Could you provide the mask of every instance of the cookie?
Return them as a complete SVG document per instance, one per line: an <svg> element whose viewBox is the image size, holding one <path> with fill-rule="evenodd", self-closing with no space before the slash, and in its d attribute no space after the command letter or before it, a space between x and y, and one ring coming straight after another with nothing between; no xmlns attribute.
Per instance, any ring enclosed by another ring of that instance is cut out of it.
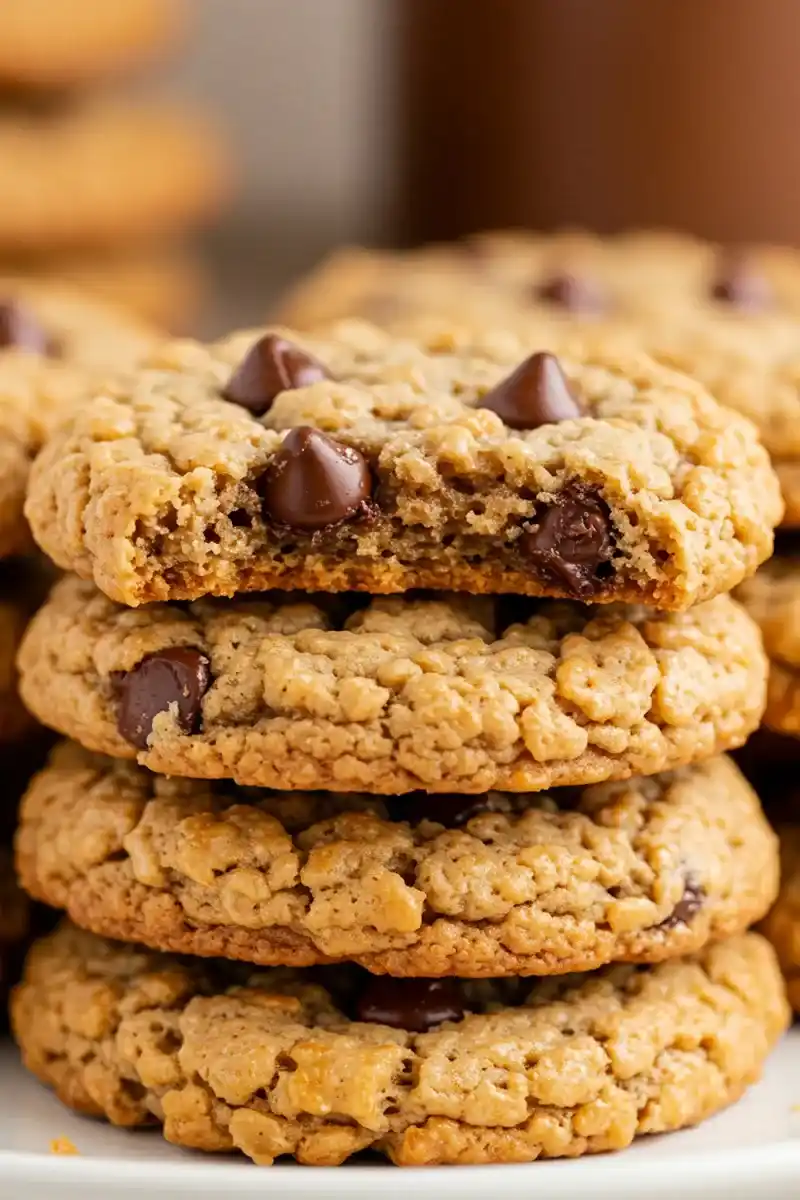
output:
<svg viewBox="0 0 800 1200"><path fill-rule="evenodd" d="M785 975L790 1003L796 1012L800 1012L800 826L785 825L780 828L781 884L777 901L762 925L763 932L775 948L780 965Z"/></svg>
<svg viewBox="0 0 800 1200"><path fill-rule="evenodd" d="M128 243L134 239L164 235L206 219L216 212L227 187L228 168L216 134L201 118L166 104L127 103L101 100L37 114L12 112L0 118L0 190L5 200L0 213L0 253L84 250Z"/></svg>
<svg viewBox="0 0 800 1200"><path fill-rule="evenodd" d="M654 773L738 745L760 724L767 668L758 628L727 595L679 614L656 613L637 607L598 607L556 602L523 603L450 596L438 599L289 596L126 608L109 600L90 584L69 576L58 583L29 626L19 654L20 691L27 706L43 723L95 750L171 775L233 779L242 784L279 788L396 793L421 789L434 792L524 791Z"/></svg>
<svg viewBox="0 0 800 1200"><path fill-rule="evenodd" d="M184 250L156 249L151 251L137 248L130 251L113 249L93 254L71 254L18 257L15 264L10 259L7 266L50 286L64 284L88 292L161 328L174 332L186 330L196 318L209 284L203 264L192 252Z"/></svg>
<svg viewBox="0 0 800 1200"><path fill-rule="evenodd" d="M542 341L497 333L455 350L445 337L424 345L351 322L325 338L293 341L287 332L241 333L208 348L185 340L157 347L145 368L81 408L50 442L33 472L26 511L38 542L50 557L127 605L279 587L327 591L401 592L417 587L571 597L596 602L624 600L677 610L731 588L772 551L772 528L782 515L777 482L751 423L717 406L697 384L644 358L573 345L558 356L542 350Z"/></svg>
<svg viewBox="0 0 800 1200"><path fill-rule="evenodd" d="M764 723L774 731L800 738L800 558L796 555L784 555L774 558L736 593L761 628L766 652L770 661L767 701Z"/></svg>
<svg viewBox="0 0 800 1200"><path fill-rule="evenodd" d="M259 971L157 955L66 927L35 945L12 1003L12 1023L27 1067L73 1109L127 1127L160 1125L167 1140L192 1149L221 1152L237 1149L264 1166L285 1155L307 1164L336 1165L370 1147L400 1165L519 1162L621 1149L637 1136L693 1125L732 1102L757 1080L770 1049L788 1024L788 1005L772 947L757 934L740 935L687 959L644 968L622 966L544 981L369 980L352 967L309 973L287 970Z"/></svg>
<svg viewBox="0 0 800 1200"><path fill-rule="evenodd" d="M180 0L79 0L3 0L0 10L0 84L11 89L60 89L76 87L138 66L175 41L183 26L184 9Z"/></svg>
<svg viewBox="0 0 800 1200"><path fill-rule="evenodd" d="M22 512L30 464L48 434L75 404L82 402L93 387L98 387L110 372L130 368L155 340L155 332L129 315L69 289L56 288L15 277L0 278L0 558L30 549L30 533Z"/></svg>
<svg viewBox="0 0 800 1200"><path fill-rule="evenodd" d="M589 970L613 961L658 961L696 951L709 941L739 933L765 914L778 890L777 845L756 796L731 760L720 757L670 774L544 795L404 796L391 801L355 794L268 792L163 777L64 742L24 796L16 842L18 872L28 894L62 910L92 932L175 952L239 959L267 966L353 961L374 972L403 976L512 976Z"/></svg>
<svg viewBox="0 0 800 1200"><path fill-rule="evenodd" d="M770 247L725 248L680 234L638 233L603 238L583 231L551 234L495 233L476 235L461 242L398 252L348 248L334 253L283 297L274 314L275 320L308 330L348 317L359 317L395 331L406 331L421 318L432 317L476 330L543 315L566 315L572 323L591 325L679 316L689 308L723 314L744 304L752 309L765 306L795 317L800 316L800 254L794 250Z"/></svg>

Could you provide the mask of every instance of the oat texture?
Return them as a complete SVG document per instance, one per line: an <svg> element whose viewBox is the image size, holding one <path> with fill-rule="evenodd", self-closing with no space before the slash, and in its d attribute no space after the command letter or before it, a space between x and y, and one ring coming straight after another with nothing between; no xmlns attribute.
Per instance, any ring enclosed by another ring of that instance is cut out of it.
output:
<svg viewBox="0 0 800 1200"><path fill-rule="evenodd" d="M157 348L149 368L102 392L51 440L33 472L26 511L39 544L60 565L96 582L109 596L128 604L281 586L330 591L401 592L416 586L647 602L677 610L731 588L772 552L772 530L782 514L778 483L750 422L716 405L699 385L643 357L587 345L550 324L541 335L487 334L467 346L438 331L427 340L397 339L361 323L346 323L325 338L299 338L299 344L326 365L333 378L281 392L261 418L221 398L221 391L258 336L253 330L208 347L184 340ZM263 510L262 480L289 428L309 425L362 453L374 483L370 502L357 516L311 533L274 525ZM535 563L526 536L566 501L582 506L588 494L607 513L612 550L588 597ZM523 431L509 428L480 399L534 351L556 348L572 343L559 359L585 415Z"/></svg>
<svg viewBox="0 0 800 1200"><path fill-rule="evenodd" d="M365 795L214 789L206 782L169 779L64 743L24 796L16 845L19 874L29 894L69 913L76 923L97 933L176 952L238 958L264 965L306 965L339 959L355 961L372 971L403 975L497 976L588 970L611 961L658 961L697 950L709 940L742 931L767 910L777 890L777 847L754 794L730 759L718 758L669 774L591 788L579 793L467 798L455 827L448 827L454 806L424 795L414 808L404 797L396 805Z"/></svg>
<svg viewBox="0 0 800 1200"><path fill-rule="evenodd" d="M570 1157L626 1147L637 1135L672 1130L699 1122L738 1098L759 1077L765 1057L787 1024L788 1008L773 950L758 934L738 936L693 957L649 968L623 966L515 987L519 1004L509 1007L502 981L467 985L467 1016L424 1033L352 1020L337 1006L328 987L301 972L220 968L140 951L65 926L35 947L13 1001L12 1020L26 1065L70 1107L124 1126L160 1125L169 1142L206 1151L240 1150L262 1165L286 1155L308 1164L335 1165L369 1146L402 1165L526 1162L542 1157Z"/></svg>
<svg viewBox="0 0 800 1200"><path fill-rule="evenodd" d="M0 81L11 88L58 89L78 85L137 66L174 40L183 25L181 0L66 0L4 0L0 10Z"/></svg>
<svg viewBox="0 0 800 1200"><path fill-rule="evenodd" d="M0 347L0 558L30 548L30 535L22 510L31 461L48 434L76 403L81 402L109 373L130 368L155 341L155 332L122 311L71 291L16 277L0 278L0 303L15 303L23 307L53 341L53 354L44 355L13 346Z"/></svg>
<svg viewBox="0 0 800 1200"><path fill-rule="evenodd" d="M21 695L38 719L89 748L120 758L134 758L137 750L116 728L125 675L156 653L183 646L197 649L209 662L210 682L188 733L173 702L156 715L140 763L164 774L233 779L239 783L279 788L390 793L421 789L438 792L524 791L646 774L694 761L743 742L761 720L767 666L757 625L725 595L680 614L657 613L637 607L586 606L552 601L530 602L530 612L505 613L505 602L480 597L374 598L361 607L357 598L295 597L199 601L189 606L158 604L130 610L107 599L91 585L69 576L59 582L28 628L19 656Z"/></svg>
<svg viewBox="0 0 800 1200"><path fill-rule="evenodd" d="M129 244L129 239L169 233L213 215L224 193L228 171L216 133L202 119L164 103L147 104L100 99L42 112L11 112L0 119L0 188L5 199L0 215L0 246L13 254L23 251L71 249Z"/></svg>
<svg viewBox="0 0 800 1200"><path fill-rule="evenodd" d="M762 926L764 934L773 944L786 979L790 1002L796 1012L800 1012L800 826L783 826L780 831L782 880L778 899Z"/></svg>

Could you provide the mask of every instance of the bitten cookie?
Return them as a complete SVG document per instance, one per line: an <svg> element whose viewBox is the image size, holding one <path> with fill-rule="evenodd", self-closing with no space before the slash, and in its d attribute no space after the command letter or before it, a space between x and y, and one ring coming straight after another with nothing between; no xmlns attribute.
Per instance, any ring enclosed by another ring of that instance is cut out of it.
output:
<svg viewBox="0 0 800 1200"><path fill-rule="evenodd" d="M800 1012L800 827L787 825L780 827L781 874L782 873L780 890L776 903L762 925L763 932L773 945L786 979L790 1003L796 1012Z"/></svg>
<svg viewBox="0 0 800 1200"><path fill-rule="evenodd" d="M179 0L3 0L0 10L0 83L11 89L59 89L76 87L132 68L147 60L173 42L183 26L184 4Z"/></svg>
<svg viewBox="0 0 800 1200"><path fill-rule="evenodd" d="M49 443L33 472L26 511L39 544L58 564L96 582L108 595L128 605L276 587L329 591L403 592L415 586L562 596L600 602L623 600L676 610L730 589L772 552L772 530L782 512L777 480L751 423L716 405L699 385L644 358L576 345L555 357L553 332L524 340L499 332L459 347L439 333L427 343L393 337L352 322L323 339L294 338L284 331L239 334L208 348L185 340L156 348L147 368L83 407Z"/></svg>
<svg viewBox="0 0 800 1200"><path fill-rule="evenodd" d="M129 369L155 341L155 332L128 315L78 293L14 277L0 278L0 558L30 548L30 533L22 512L31 461L50 431L110 373Z"/></svg>
<svg viewBox="0 0 800 1200"><path fill-rule="evenodd" d="M439 599L277 596L126 608L111 601L90 584L68 577L58 583L29 626L18 657L22 700L42 722L88 747L172 775L219 778L275 788L394 793L422 789L434 792L524 791L654 773L740 744L760 724L767 666L758 629L742 608L725 595L680 614L657 613L641 608L446 596Z"/></svg>
<svg viewBox="0 0 800 1200"><path fill-rule="evenodd" d="M263 965L307 966L334 960L354 961L374 972L398 975L487 977L589 970L613 961L654 962L696 951L708 941L741 932L766 913L778 887L777 844L756 796L730 759L718 758L673 773L587 789L538 795L429 796L423 793L391 802L363 795L259 791L162 777L65 742L53 752L49 765L34 779L22 803L16 847L19 878L30 895L66 912L77 924L104 935L181 953L241 959Z"/></svg>
<svg viewBox="0 0 800 1200"><path fill-rule="evenodd" d="M0 118L0 192L5 200L0 211L0 252L15 253L99 248L147 237L161 237L214 215L227 188L228 168L218 137L203 119L167 105L101 100L39 113L10 113Z"/></svg>
<svg viewBox="0 0 800 1200"><path fill-rule="evenodd" d="M772 947L756 934L741 935L688 959L646 968L623 966L546 981L369 980L350 967L310 973L288 971L256 972L144 952L65 927L35 946L13 999L12 1020L26 1065L72 1109L126 1126L161 1125L168 1141L194 1149L222 1152L238 1149L262 1165L287 1155L309 1164L336 1165L369 1146L401 1165L520 1162L620 1149L638 1136L693 1125L735 1100L760 1076L765 1057L788 1023L788 1005Z"/></svg>

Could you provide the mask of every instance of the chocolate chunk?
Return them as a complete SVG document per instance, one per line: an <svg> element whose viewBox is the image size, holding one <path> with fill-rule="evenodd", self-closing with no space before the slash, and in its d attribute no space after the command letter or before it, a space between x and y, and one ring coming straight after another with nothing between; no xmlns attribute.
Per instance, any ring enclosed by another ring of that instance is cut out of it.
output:
<svg viewBox="0 0 800 1200"><path fill-rule="evenodd" d="M225 399L246 409L257 416L265 414L279 394L284 391L307 386L330 377L325 368L319 361L291 342L277 335L267 334L254 343L230 378L222 394Z"/></svg>
<svg viewBox="0 0 800 1200"><path fill-rule="evenodd" d="M357 450L339 443L318 430L304 426L289 431L262 479L261 492L266 516L277 524L304 531L314 531L330 527L355 516L371 496L372 482L367 462Z"/></svg>
<svg viewBox="0 0 800 1200"><path fill-rule="evenodd" d="M199 732L201 722L201 701L211 682L209 661L206 655L193 647L173 647L147 655L132 671L120 674L116 686L119 703L117 725L120 734L130 743L140 749L146 749L155 716L177 705L177 718L180 729L187 734Z"/></svg>
<svg viewBox="0 0 800 1200"><path fill-rule="evenodd" d="M556 357L546 352L539 352L530 356L480 400L480 407L487 408L496 413L508 427L520 430L531 430L543 425L580 417L583 411L572 391Z"/></svg>
<svg viewBox="0 0 800 1200"><path fill-rule="evenodd" d="M697 879L689 873L686 877L683 895L669 916L660 924L659 928L666 929L671 929L681 924L688 924L694 915L702 908L705 898L705 892Z"/></svg>
<svg viewBox="0 0 800 1200"><path fill-rule="evenodd" d="M435 979L400 979L388 977L376 977L371 980L358 1001L357 1014L360 1021L381 1024L414 1032L424 1032L448 1021L460 1021L464 1015L464 1003L458 981L451 978Z"/></svg>
<svg viewBox="0 0 800 1200"><path fill-rule="evenodd" d="M34 315L24 306L13 300L0 301L0 348L10 348L33 352L43 355L49 355L56 352L56 345Z"/></svg>
<svg viewBox="0 0 800 1200"><path fill-rule="evenodd" d="M463 826L473 817L485 812L506 811L511 805L503 798L486 793L477 795L437 794L415 792L393 797L386 797L385 802L391 821L405 821L414 826L425 820L436 822L448 828L457 828Z"/></svg>
<svg viewBox="0 0 800 1200"><path fill-rule="evenodd" d="M597 280L590 276L579 275L568 272L556 274L535 286L533 290L533 299L549 303L573 314L600 315L606 308L606 298Z"/></svg>
<svg viewBox="0 0 800 1200"><path fill-rule="evenodd" d="M717 274L711 285L711 294L714 299L728 305L737 311L753 313L763 312L773 306L774 298L770 283L755 263L742 254L727 254L719 264Z"/></svg>
<svg viewBox="0 0 800 1200"><path fill-rule="evenodd" d="M610 511L606 503L593 491L574 483L562 491L551 505L536 513L535 524L519 537L519 548L545 576L557 580L579 599L588 601L601 590L603 581L613 572L610 564L614 549Z"/></svg>

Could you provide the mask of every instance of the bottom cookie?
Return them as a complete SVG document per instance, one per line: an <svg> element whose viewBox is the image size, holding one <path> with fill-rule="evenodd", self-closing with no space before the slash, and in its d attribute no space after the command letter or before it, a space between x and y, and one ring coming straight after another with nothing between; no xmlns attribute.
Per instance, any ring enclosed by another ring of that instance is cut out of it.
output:
<svg viewBox="0 0 800 1200"><path fill-rule="evenodd" d="M34 946L12 1002L12 1022L26 1065L71 1108L126 1126L161 1125L167 1141L204 1151L240 1150L262 1165L287 1154L307 1164L334 1165L369 1147L404 1165L528 1162L540 1157L570 1157L626 1147L637 1136L693 1125L735 1100L759 1077L765 1057L789 1020L783 984L771 946L755 933L734 937L695 957L651 967L622 966L542 982L372 979L354 968L255 971L229 964L191 962L104 940L66 925Z"/></svg>
<svg viewBox="0 0 800 1200"><path fill-rule="evenodd" d="M787 826L780 830L782 878L779 896L773 908L762 925L763 934L772 942L785 976L790 1003L795 1011L800 1013L800 826Z"/></svg>

